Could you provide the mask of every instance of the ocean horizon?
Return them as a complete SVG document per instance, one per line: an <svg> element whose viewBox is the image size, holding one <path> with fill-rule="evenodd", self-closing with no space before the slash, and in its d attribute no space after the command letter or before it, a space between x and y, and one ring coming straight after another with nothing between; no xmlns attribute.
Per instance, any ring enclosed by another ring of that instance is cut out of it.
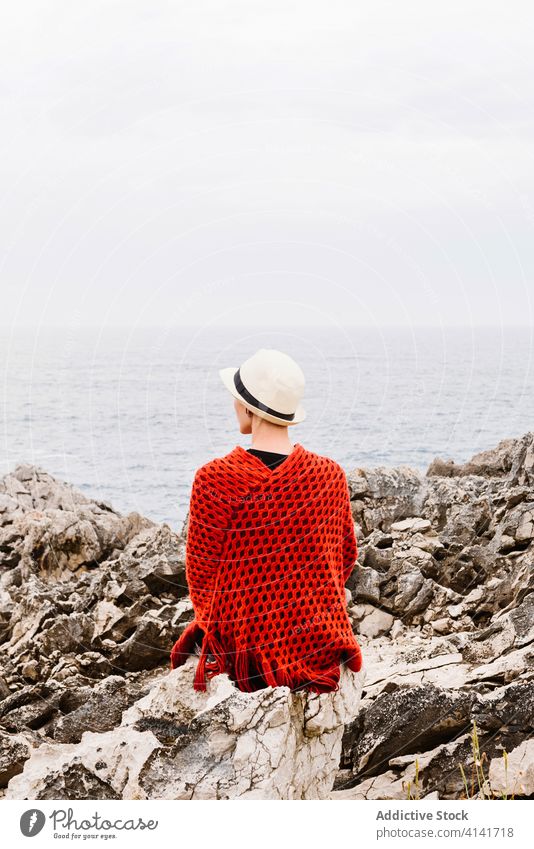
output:
<svg viewBox="0 0 534 849"><path fill-rule="evenodd" d="M217 327L70 327L0 329L0 353L3 366L0 474L6 474L19 463L33 463L95 498L106 501L123 514L134 510L179 532L186 516L195 469L238 444L250 448L252 436L239 434L231 396L220 381L218 368L238 365L261 347L276 347L297 359L306 376L306 421L288 429L292 441L337 460L347 472L357 467L408 465L424 473L435 456L464 462L477 452L493 447L502 439L520 436L534 427L533 327L451 326L339 326Z"/></svg>

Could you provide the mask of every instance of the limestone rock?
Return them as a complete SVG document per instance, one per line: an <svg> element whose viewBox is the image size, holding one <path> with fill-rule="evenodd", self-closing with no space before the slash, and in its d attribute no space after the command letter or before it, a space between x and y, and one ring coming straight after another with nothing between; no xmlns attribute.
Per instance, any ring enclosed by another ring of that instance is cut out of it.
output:
<svg viewBox="0 0 534 849"><path fill-rule="evenodd" d="M472 770L471 731L476 720L481 750L492 764L496 788L501 786L499 759L509 751L529 787L533 750L522 745L533 738L534 696L534 432L506 441L462 464L436 458L424 475L409 467L356 469L347 474L360 556L345 589L348 613L363 651L365 687L347 700L329 693L321 702L277 688L244 695L223 675L212 680L208 694L194 692L191 683L195 658L169 675L169 649L194 614L185 579L186 520L180 534L136 515L122 516L108 504L88 497L36 467L22 463L0 481L0 772L11 794L28 793L34 798L285 798L382 798L406 798L413 790L414 764L418 762L421 798L460 798L466 794L458 764Z"/></svg>
<svg viewBox="0 0 534 849"><path fill-rule="evenodd" d="M0 730L0 787L5 787L13 776L19 774L22 770L25 762L30 756L30 746L23 735L11 735Z"/></svg>
<svg viewBox="0 0 534 849"><path fill-rule="evenodd" d="M165 799L327 799L337 770L344 727L356 713L364 679L364 673L356 674L342 666L339 691L322 694L292 692L286 687L271 687L252 693L240 692L225 673L208 681L206 693L197 693L192 687L196 658L191 656L184 665L161 677L147 694L123 713L121 724L111 731L100 733L85 731L79 743L54 745L44 743L30 755L21 773L10 781L6 793L6 799L80 798Z"/></svg>
<svg viewBox="0 0 534 849"><path fill-rule="evenodd" d="M393 523L391 526L391 531L409 531L414 533L420 531L424 531L430 528L431 524L430 520L417 517L411 517L398 522Z"/></svg>
<svg viewBox="0 0 534 849"><path fill-rule="evenodd" d="M129 707L140 694L141 687L117 675L110 675L93 688L85 687L85 694L79 693L83 700L78 706L72 709L72 702L69 706L71 710L58 718L49 732L57 742L79 742L85 731L108 731L120 724L123 711Z"/></svg>
<svg viewBox="0 0 534 849"><path fill-rule="evenodd" d="M362 620L359 625L359 634L371 638L379 635L388 633L392 626L394 618L391 614L368 605L367 606L368 611Z"/></svg>
<svg viewBox="0 0 534 849"><path fill-rule="evenodd" d="M504 757L492 759L489 769L489 779L493 792L505 794L508 798L510 795L531 797L534 793L534 738L523 742L509 753L506 759Z"/></svg>
<svg viewBox="0 0 534 849"><path fill-rule="evenodd" d="M104 502L90 499L67 484L56 480L39 467L20 465L0 481L1 516L0 535L0 564L14 566L20 562L27 572L38 571L45 575L57 578L68 577L70 572L90 568L99 563L115 549L121 549L142 529L154 524L135 513L125 517L117 513Z"/></svg>
<svg viewBox="0 0 534 849"><path fill-rule="evenodd" d="M384 760L396 754L400 754L409 746L411 751L424 751L425 747L449 738L451 731L461 732L468 723L473 696L463 692L451 691L428 684L411 687L401 687L390 693L384 693L377 697L372 706L366 710L362 708L359 716L354 722L354 737L350 754L354 774L358 775L365 770L367 775L377 774Z"/></svg>

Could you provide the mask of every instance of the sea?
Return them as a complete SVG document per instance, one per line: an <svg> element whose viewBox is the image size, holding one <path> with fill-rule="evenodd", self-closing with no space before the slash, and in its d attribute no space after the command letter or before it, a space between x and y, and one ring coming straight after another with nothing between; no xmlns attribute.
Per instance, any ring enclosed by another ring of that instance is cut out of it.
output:
<svg viewBox="0 0 534 849"><path fill-rule="evenodd" d="M261 347L283 350L299 362L307 380L303 402L308 418L288 431L292 441L338 461L347 472L359 467L407 465L424 473L435 456L464 462L476 452L493 447L502 439L520 436L534 428L534 332L532 327L403 327L313 326L245 327L241 326L93 327L71 325L67 327L0 329L1 404L0 441L0 474L7 474L19 463L31 463L124 513L136 511L179 532L187 514L193 476L199 466L237 446L251 447L251 436L240 434L230 393L222 383L217 369L238 366Z"/></svg>

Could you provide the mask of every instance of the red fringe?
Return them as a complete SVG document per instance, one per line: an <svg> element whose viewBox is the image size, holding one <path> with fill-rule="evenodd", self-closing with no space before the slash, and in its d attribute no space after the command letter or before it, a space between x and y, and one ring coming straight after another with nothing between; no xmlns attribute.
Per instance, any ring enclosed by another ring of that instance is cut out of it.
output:
<svg viewBox="0 0 534 849"><path fill-rule="evenodd" d="M362 657L362 653L360 647L358 647L357 651L351 655L345 660L345 664L351 671L358 672L361 670L363 661Z"/></svg>
<svg viewBox="0 0 534 849"><path fill-rule="evenodd" d="M226 660L227 656L221 643L212 629L206 632L202 643L202 647L193 682L194 689L202 692L206 691L206 662L208 654L212 654L217 661L217 669L210 669L209 678L226 671Z"/></svg>
<svg viewBox="0 0 534 849"><path fill-rule="evenodd" d="M193 682L194 690L205 692L207 678L206 665L207 655L212 654L217 661L217 669L209 668L209 678L221 673L228 672L240 690L246 692L251 692L262 687L260 680L251 681L251 669L259 673L267 686L287 686L292 690L305 687L309 692L320 693L339 690L340 672L340 664L315 675L305 683L306 671L303 665L297 660L291 667L291 671L281 668L272 670L264 664L260 655L256 657L246 649L236 652L232 670L231 653L226 651L214 630L205 631L195 620L188 624L171 650L171 669L181 666L194 651L194 645L203 633L202 646ZM362 654L359 646L357 651L345 659L344 663L351 671L358 672L362 669Z"/></svg>
<svg viewBox="0 0 534 849"><path fill-rule="evenodd" d="M174 644L171 650L170 657L170 664L172 670L184 664L187 658L194 650L194 646L200 633L202 630L196 621L194 620L188 624L178 639Z"/></svg>
<svg viewBox="0 0 534 849"><path fill-rule="evenodd" d="M236 653L234 666L236 682L240 690L247 692L251 692L252 690L249 675L249 662L247 649Z"/></svg>

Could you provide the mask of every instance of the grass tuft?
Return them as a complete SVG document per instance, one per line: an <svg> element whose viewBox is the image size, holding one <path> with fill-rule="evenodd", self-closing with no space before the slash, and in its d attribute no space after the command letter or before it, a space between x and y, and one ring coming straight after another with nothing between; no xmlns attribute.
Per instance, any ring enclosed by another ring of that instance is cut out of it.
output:
<svg viewBox="0 0 534 849"><path fill-rule="evenodd" d="M464 793L460 795L459 799L515 799L515 794L508 794L508 752L503 749L503 756L505 768L505 791L496 793L492 789L488 778L484 772L484 764L489 764L489 760L485 752L481 752L477 726L474 719L471 734L472 761L470 765L470 775L468 780L463 764L458 764L462 778ZM407 792L407 800L420 800L422 789L419 776L419 760L415 758L415 776L414 781L402 782L403 789Z"/></svg>

